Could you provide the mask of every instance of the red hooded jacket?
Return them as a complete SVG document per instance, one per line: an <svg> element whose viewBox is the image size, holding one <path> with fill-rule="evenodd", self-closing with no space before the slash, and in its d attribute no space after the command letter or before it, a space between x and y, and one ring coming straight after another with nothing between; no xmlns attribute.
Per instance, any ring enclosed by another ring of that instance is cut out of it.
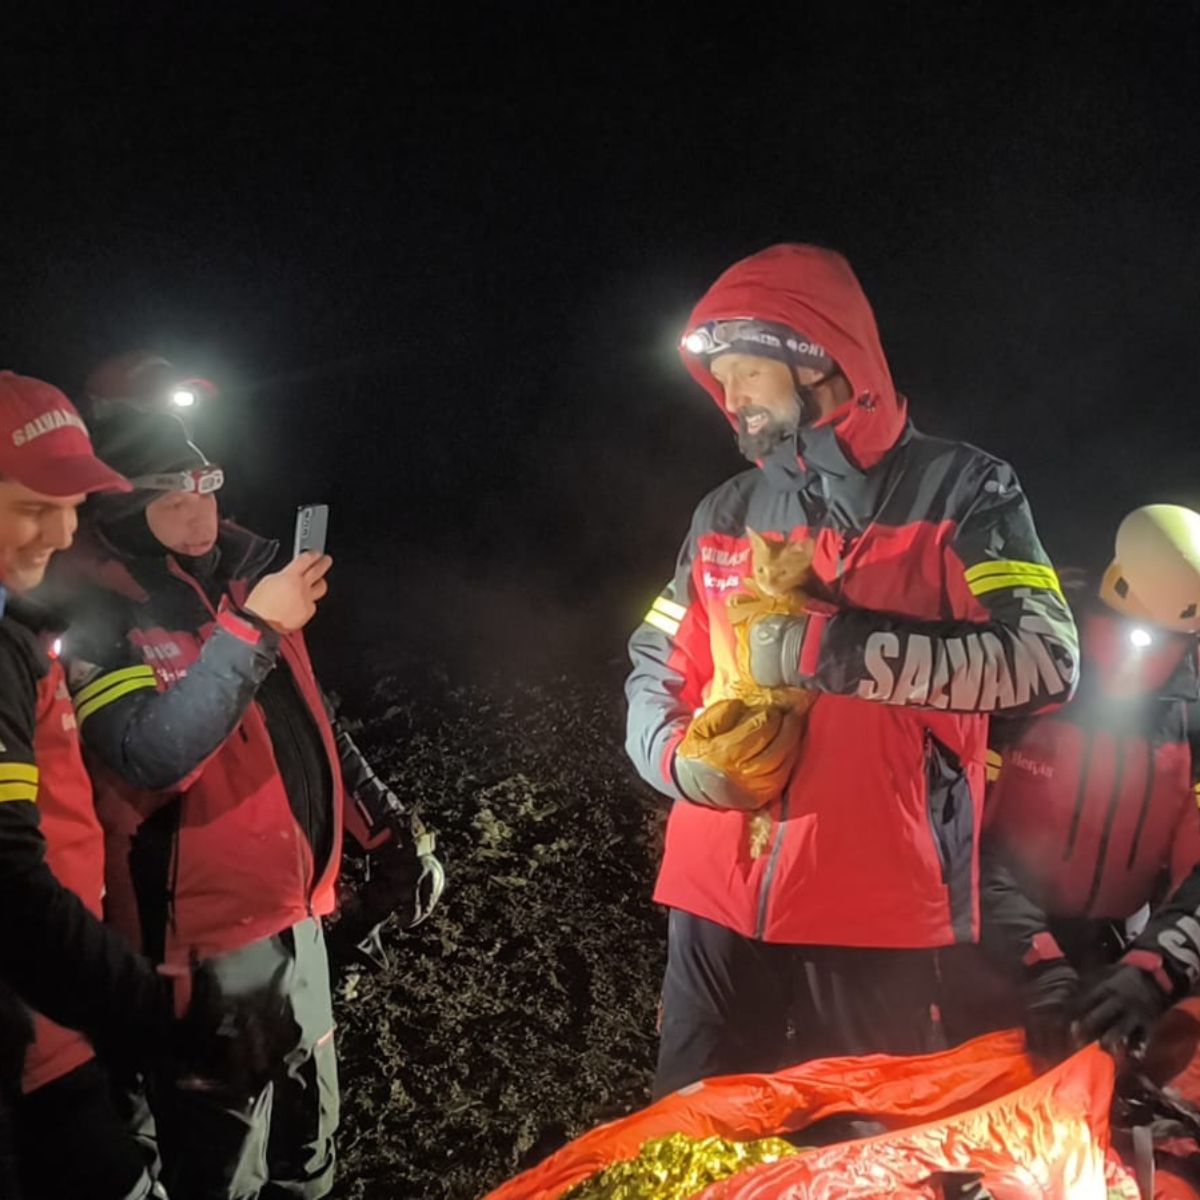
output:
<svg viewBox="0 0 1200 1200"><path fill-rule="evenodd" d="M782 244L738 263L720 277L692 314L689 330L712 320L751 318L785 325L824 347L851 385L852 398L707 496L698 507L673 576L632 638L627 749L643 777L673 800L656 899L766 941L872 947L932 947L976 938L978 931L978 850L988 712L1037 710L1067 698L1077 677L1077 633L1011 467L974 447L924 436L913 429L891 379L869 304L845 259L821 248ZM745 588L750 554L746 529L815 542L814 573L828 599L808 616L795 665L806 686L817 689L798 763L784 794L768 808L770 840L751 839L750 814L695 805L683 799L672 774L673 755L695 711L731 693L738 671L726 601ZM687 367L724 411L724 394L703 360L684 352Z"/></svg>

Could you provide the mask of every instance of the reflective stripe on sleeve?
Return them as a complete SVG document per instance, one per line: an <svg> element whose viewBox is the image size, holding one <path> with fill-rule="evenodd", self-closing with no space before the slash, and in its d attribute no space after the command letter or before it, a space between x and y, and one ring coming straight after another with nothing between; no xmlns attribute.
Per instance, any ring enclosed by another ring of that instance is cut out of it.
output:
<svg viewBox="0 0 1200 1200"><path fill-rule="evenodd" d="M140 664L104 673L90 682L72 697L77 708L113 685L135 678L143 678L154 681L154 671L148 664Z"/></svg>
<svg viewBox="0 0 1200 1200"><path fill-rule="evenodd" d="M977 596L1005 588L1027 587L1053 591L1061 595L1061 587L1056 573L1053 568L1042 564L1014 561L989 560L978 564L966 570L965 577L971 592Z"/></svg>
<svg viewBox="0 0 1200 1200"><path fill-rule="evenodd" d="M19 801L36 802L38 787L37 783L25 781L13 782L0 780L0 803L10 801Z"/></svg>
<svg viewBox="0 0 1200 1200"><path fill-rule="evenodd" d="M92 683L75 697L77 722L81 724L98 710L132 692L143 689L156 689L157 685L154 671L148 666L111 673Z"/></svg>
<svg viewBox="0 0 1200 1200"><path fill-rule="evenodd" d="M664 616L656 610L651 609L644 619L646 623L651 625L670 637L674 637L678 633L679 623L675 622Z"/></svg>
<svg viewBox="0 0 1200 1200"><path fill-rule="evenodd" d="M679 630L680 624L687 611L685 607L663 596L658 596L645 616L644 621L671 637L675 636Z"/></svg>

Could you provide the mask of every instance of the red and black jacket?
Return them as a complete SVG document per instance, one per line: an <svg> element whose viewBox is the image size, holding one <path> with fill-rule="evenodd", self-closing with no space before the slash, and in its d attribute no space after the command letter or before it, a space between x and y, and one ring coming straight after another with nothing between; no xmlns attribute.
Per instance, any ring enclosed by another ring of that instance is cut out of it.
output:
<svg viewBox="0 0 1200 1200"><path fill-rule="evenodd" d="M984 838L983 918L985 947L997 962L1036 964L1066 954L1081 966L1106 949L1097 926L1122 926L1147 904L1156 907L1137 944L1154 945L1160 933L1184 920L1200 969L1200 817L1195 786L1200 769L1200 734L1189 726L1189 709L1197 701L1200 678L1195 637L1147 629L1096 604L1082 618L1082 676L1078 696L1065 708L1029 721L996 722L993 731L993 781L989 787Z"/></svg>
<svg viewBox="0 0 1200 1200"><path fill-rule="evenodd" d="M709 320L753 317L786 325L823 344L853 388L852 399L701 501L674 575L632 638L627 749L643 778L674 800L656 899L767 941L873 947L929 947L974 939L978 930L978 853L988 714L1006 710L1033 711L1065 700L1075 684L1077 646L1074 624L1010 466L974 447L924 436L913 429L890 377L869 305L848 265L837 255L810 247L780 245L735 265L715 285L693 313L689 328ZM767 810L772 831L767 851L754 856L749 815L686 803L671 776L674 752L696 710L731 693L738 672L727 598L748 588L748 528L815 542L814 572L827 602L813 607L799 655L800 673L820 695L810 711L800 759L782 799ZM688 367L723 409L722 391L700 361L684 354Z"/></svg>
<svg viewBox="0 0 1200 1200"><path fill-rule="evenodd" d="M141 1054L163 1044L170 1019L169 993L150 965L97 918L102 891L103 845L61 666L46 653L54 634L47 629L47 614L24 603L9 603L0 587L0 904L7 916L0 924L0 992L7 986L36 1011L32 1029L10 1002L0 1002L0 1057L6 1071L15 1071L24 1052L24 1090L32 1090L62 1075L91 1057L91 1048L75 1030L84 1030L95 1043L123 1055Z"/></svg>
<svg viewBox="0 0 1200 1200"><path fill-rule="evenodd" d="M73 698L108 842L108 913L155 957L175 962L238 948L304 919L332 912L342 841L342 779L335 739L301 634L278 637L239 607L275 555L276 545L223 522L218 543L218 599L172 557L124 557L94 532L69 554L56 582L72 591L73 622L64 643ZM265 714L263 692L273 671L276 709Z"/></svg>

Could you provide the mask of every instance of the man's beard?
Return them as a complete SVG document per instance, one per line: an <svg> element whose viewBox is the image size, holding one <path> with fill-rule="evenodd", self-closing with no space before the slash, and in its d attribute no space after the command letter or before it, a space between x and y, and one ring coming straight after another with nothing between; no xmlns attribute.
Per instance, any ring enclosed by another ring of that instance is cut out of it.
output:
<svg viewBox="0 0 1200 1200"><path fill-rule="evenodd" d="M738 412L737 427L737 441L740 452L751 462L758 462L777 446L797 433L800 423L800 406L797 402L792 412L786 417L778 417L770 410L761 406L750 406ZM748 428L750 421L756 417L766 418L752 434Z"/></svg>

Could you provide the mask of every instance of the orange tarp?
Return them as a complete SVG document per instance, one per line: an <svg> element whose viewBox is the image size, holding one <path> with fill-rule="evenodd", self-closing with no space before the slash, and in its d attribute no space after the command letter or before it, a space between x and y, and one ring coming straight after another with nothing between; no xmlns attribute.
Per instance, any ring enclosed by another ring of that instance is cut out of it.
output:
<svg viewBox="0 0 1200 1200"><path fill-rule="evenodd" d="M1137 1195L1108 1152L1108 1119L1114 1072L1111 1059L1096 1047L1087 1048L1051 1072L1035 1080L1019 1032L992 1034L945 1053L905 1058L878 1056L813 1061L772 1075L732 1076L709 1080L672 1095L635 1114L590 1131L537 1166L496 1189L485 1200L554 1200L607 1166L635 1158L645 1141L674 1134L744 1141L801 1130L816 1121L838 1113L856 1113L882 1122L891 1132L874 1138L812 1150L774 1162L754 1165L700 1192L701 1200L787 1200L867 1196L938 1197L938 1172L976 1171L997 1200L1105 1198L1111 1186L1117 1195Z"/></svg>

